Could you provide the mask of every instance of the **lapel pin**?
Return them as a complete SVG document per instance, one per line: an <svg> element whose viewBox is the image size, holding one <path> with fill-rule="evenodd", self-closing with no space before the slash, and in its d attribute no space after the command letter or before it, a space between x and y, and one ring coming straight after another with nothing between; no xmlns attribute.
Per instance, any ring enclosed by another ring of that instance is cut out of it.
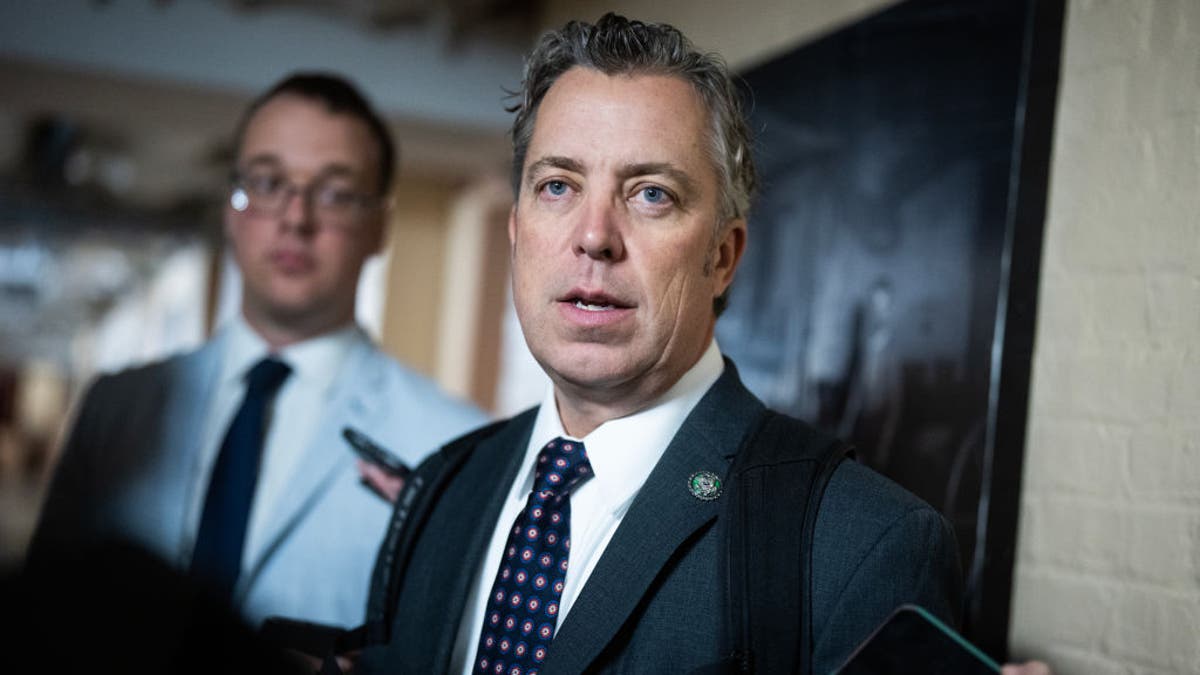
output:
<svg viewBox="0 0 1200 675"><path fill-rule="evenodd" d="M704 501L711 501L717 499L721 494L723 486L721 479L715 473L708 471L698 471L690 476L688 480L688 488L692 495L698 499Z"/></svg>

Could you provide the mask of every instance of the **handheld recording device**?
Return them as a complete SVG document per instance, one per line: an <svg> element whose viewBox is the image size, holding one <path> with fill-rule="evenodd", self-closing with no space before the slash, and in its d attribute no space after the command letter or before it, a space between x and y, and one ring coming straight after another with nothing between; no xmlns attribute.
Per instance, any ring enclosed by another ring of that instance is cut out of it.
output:
<svg viewBox="0 0 1200 675"><path fill-rule="evenodd" d="M835 675L907 675L913 673L928 675L996 675L1001 672L998 664L923 608L912 604L899 606L855 651Z"/></svg>
<svg viewBox="0 0 1200 675"><path fill-rule="evenodd" d="M411 472L410 468L406 465L396 456L373 441L364 434L350 427L343 427L342 434L344 438L359 457L368 462L379 467L391 475L400 478L406 478Z"/></svg>

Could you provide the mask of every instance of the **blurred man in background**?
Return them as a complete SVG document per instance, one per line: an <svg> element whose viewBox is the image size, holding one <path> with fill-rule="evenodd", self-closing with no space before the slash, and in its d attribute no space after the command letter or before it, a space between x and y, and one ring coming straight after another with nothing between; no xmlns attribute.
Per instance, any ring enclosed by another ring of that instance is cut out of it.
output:
<svg viewBox="0 0 1200 675"><path fill-rule="evenodd" d="M254 623L275 614L346 626L361 621L370 570L391 507L361 484L354 457L341 432L351 427L413 466L440 443L485 419L479 411L453 400L381 352L353 320L361 266L382 247L396 152L383 122L351 83L329 74L299 74L285 79L252 103L238 128L236 161L224 214L224 231L243 278L241 313L198 351L97 379L84 398L51 487L33 543L31 565L40 555L119 537L144 546L239 608Z"/></svg>

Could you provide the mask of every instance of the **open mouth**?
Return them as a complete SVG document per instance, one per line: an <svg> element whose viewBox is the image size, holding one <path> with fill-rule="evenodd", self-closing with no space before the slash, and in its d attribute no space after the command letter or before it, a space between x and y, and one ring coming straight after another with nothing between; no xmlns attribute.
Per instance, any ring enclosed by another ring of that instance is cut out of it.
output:
<svg viewBox="0 0 1200 675"><path fill-rule="evenodd" d="M562 302L569 303L579 310L596 313L630 308L631 305L606 294L598 292L586 292L578 290L574 290L559 300Z"/></svg>
<svg viewBox="0 0 1200 675"><path fill-rule="evenodd" d="M593 304L580 299L576 299L573 304L576 307L585 311L593 312L597 312L615 309L616 307L611 304Z"/></svg>

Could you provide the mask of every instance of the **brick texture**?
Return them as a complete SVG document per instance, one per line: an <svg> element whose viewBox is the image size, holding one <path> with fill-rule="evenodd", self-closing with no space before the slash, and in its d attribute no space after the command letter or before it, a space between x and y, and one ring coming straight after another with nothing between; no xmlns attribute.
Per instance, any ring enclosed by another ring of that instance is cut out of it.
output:
<svg viewBox="0 0 1200 675"><path fill-rule="evenodd" d="M1200 3L1193 0L1070 0L1068 7L1049 201L1010 641L1014 656L1049 660L1058 675L1200 674Z"/></svg>

